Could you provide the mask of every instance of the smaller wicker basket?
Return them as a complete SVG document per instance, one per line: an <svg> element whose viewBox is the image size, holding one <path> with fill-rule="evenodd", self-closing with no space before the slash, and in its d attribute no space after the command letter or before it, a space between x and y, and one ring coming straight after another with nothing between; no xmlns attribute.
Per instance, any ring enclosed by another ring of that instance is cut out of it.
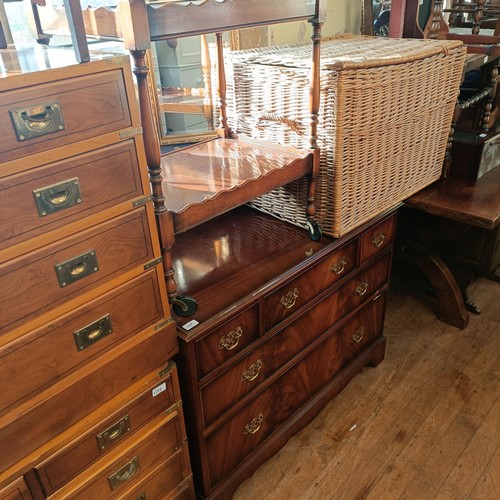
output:
<svg viewBox="0 0 500 500"><path fill-rule="evenodd" d="M337 237L346 233L437 180L441 175L455 105L457 98L466 51L461 42L405 39L345 35L323 41L321 48L321 100L318 131L318 144L320 148L320 168L316 192L317 218L324 233ZM302 44L241 51L229 53L227 73L228 88L227 99L229 123L234 132L261 139L308 149L310 53L310 44ZM306 180L300 180L273 191L251 203L254 207L298 225L305 226Z"/></svg>

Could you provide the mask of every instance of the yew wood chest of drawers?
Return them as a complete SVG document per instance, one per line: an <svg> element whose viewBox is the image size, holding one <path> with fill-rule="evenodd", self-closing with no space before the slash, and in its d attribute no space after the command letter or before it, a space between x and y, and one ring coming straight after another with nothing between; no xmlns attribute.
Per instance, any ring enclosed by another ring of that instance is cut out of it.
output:
<svg viewBox="0 0 500 500"><path fill-rule="evenodd" d="M124 56L94 55L89 63L77 64L71 51L39 47L22 50L7 49L0 52L3 63L0 75L0 380L0 499L43 498L192 498L194 493L176 366L171 359L178 351L176 329L170 315L147 173L140 125L129 59Z"/></svg>
<svg viewBox="0 0 500 500"><path fill-rule="evenodd" d="M229 499L240 483L283 445L290 436L304 425L367 364L375 365L383 359L385 350L383 331L386 292L389 282L395 227L395 211L389 211L340 239L312 242L304 230L249 208L243 207L199 227L197 231L178 235L173 252L180 291L196 298L199 306L194 318L176 318L180 343L179 366L196 488L201 497Z"/></svg>

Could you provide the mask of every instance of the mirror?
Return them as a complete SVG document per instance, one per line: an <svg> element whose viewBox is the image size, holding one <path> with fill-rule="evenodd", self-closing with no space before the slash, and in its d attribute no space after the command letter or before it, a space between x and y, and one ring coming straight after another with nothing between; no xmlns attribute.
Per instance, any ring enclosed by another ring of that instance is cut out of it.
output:
<svg viewBox="0 0 500 500"><path fill-rule="evenodd" d="M215 136L214 104L212 100L213 91L212 60L209 49L209 43L215 42L215 37L201 35L169 40L153 42L151 56L153 60L151 67L155 69L151 74L152 80L151 84L155 90L155 105L161 141L162 144L176 144L199 141Z"/></svg>

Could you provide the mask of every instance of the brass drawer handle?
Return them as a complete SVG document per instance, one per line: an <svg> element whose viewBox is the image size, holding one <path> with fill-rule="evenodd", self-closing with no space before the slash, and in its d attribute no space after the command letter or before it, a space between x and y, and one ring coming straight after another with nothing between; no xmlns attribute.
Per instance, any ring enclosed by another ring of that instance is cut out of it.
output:
<svg viewBox="0 0 500 500"><path fill-rule="evenodd" d="M114 490L118 487L123 483L131 479L135 475L139 468L139 461L137 455L120 469L112 475L108 477L112 490Z"/></svg>
<svg viewBox="0 0 500 500"><path fill-rule="evenodd" d="M99 270L95 249L56 265L55 269L59 284L60 287L62 288L96 272Z"/></svg>
<svg viewBox="0 0 500 500"><path fill-rule="evenodd" d="M358 283L355 290L355 294L359 296L363 296L367 291L369 287L369 283L365 281Z"/></svg>
<svg viewBox="0 0 500 500"><path fill-rule="evenodd" d="M39 216L45 216L68 208L76 205L82 202L82 197L79 185L79 179L75 177L75 178L68 179L59 183L33 190L33 195Z"/></svg>
<svg viewBox="0 0 500 500"><path fill-rule="evenodd" d="M219 345L219 349L231 350L235 348L238 344L243 333L241 326L238 326L235 330L230 332L224 336L220 338Z"/></svg>
<svg viewBox="0 0 500 500"><path fill-rule="evenodd" d="M343 273L345 269L347 263L347 259L343 256L342 258L332 264L330 268L330 272L335 273L333 274L339 275Z"/></svg>
<svg viewBox="0 0 500 500"><path fill-rule="evenodd" d="M386 237L385 233L381 232L372 238L371 242L373 246L378 248L379 247L382 245Z"/></svg>
<svg viewBox="0 0 500 500"><path fill-rule="evenodd" d="M352 341L355 343L360 343L364 335L365 331L363 327L360 327L359 329L354 332L352 336Z"/></svg>
<svg viewBox="0 0 500 500"><path fill-rule="evenodd" d="M101 339L113 332L112 323L109 313L93 322L73 332L73 334L78 350L81 351Z"/></svg>
<svg viewBox="0 0 500 500"><path fill-rule="evenodd" d="M113 424L102 432L96 436L99 448L101 451L106 449L110 446L120 438L126 435L131 429L130 420L128 414L121 419Z"/></svg>
<svg viewBox="0 0 500 500"><path fill-rule="evenodd" d="M242 381L246 381L250 382L254 380L259 376L260 370L261 370L263 366L263 362L259 359L254 363L247 369L243 371L242 378L241 376Z"/></svg>
<svg viewBox="0 0 500 500"><path fill-rule="evenodd" d="M280 298L279 306L284 308L286 309L290 309L295 305L297 300L299 296L299 292L297 288L295 288Z"/></svg>
<svg viewBox="0 0 500 500"><path fill-rule="evenodd" d="M259 415L251 420L251 422L246 425L244 429L244 435L248 435L248 434L252 435L256 433L260 428L264 419L263 413L259 413Z"/></svg>
<svg viewBox="0 0 500 500"><path fill-rule="evenodd" d="M9 111L15 130L18 141L22 141L30 139L54 132L64 130L65 127L60 107L58 101L54 101L27 108L17 108Z"/></svg>

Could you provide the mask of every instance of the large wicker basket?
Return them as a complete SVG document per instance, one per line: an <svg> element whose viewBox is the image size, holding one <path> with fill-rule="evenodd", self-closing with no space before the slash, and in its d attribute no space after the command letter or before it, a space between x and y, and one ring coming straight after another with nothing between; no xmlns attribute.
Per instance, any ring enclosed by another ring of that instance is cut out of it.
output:
<svg viewBox="0 0 500 500"><path fill-rule="evenodd" d="M465 56L465 49L460 42L446 41L395 39L347 35L322 42L321 51L321 101L318 131L318 144L320 148L320 169L316 192L317 218L324 233L337 238L440 178ZM233 130L258 139L269 140L302 148L309 148L309 86L311 55L311 45L303 44L233 52L228 58L228 119ZM252 205L259 209L298 225L305 225L306 187L304 180L287 185L257 199Z"/></svg>

